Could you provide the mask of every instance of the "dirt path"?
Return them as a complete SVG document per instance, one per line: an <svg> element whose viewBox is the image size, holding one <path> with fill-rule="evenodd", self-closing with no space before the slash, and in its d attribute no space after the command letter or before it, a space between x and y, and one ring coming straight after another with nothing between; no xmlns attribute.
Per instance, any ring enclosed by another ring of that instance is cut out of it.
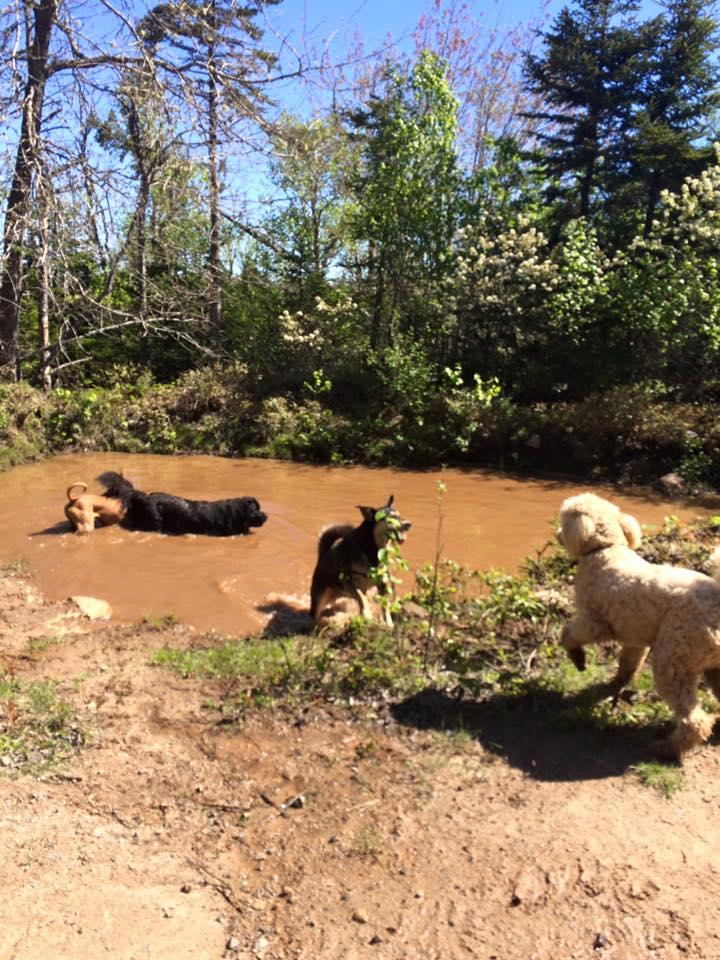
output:
<svg viewBox="0 0 720 960"><path fill-rule="evenodd" d="M218 690L209 683L186 682L150 664L153 651L167 643L191 643L194 635L183 628L123 627L85 619L69 604L47 604L22 579L0 579L0 657L6 671L26 681L55 677L91 737L84 749L40 776L6 774L0 781L0 822L2 826L0 959L214 960L224 958L279 960L452 960L465 957L487 960L645 960L720 960L720 749L716 743L695 754L686 763L687 787L667 800L637 780L631 746L611 740L600 745L574 733L547 734L540 718L520 711L491 722L478 715L477 735L468 735L438 694L400 705L349 708L319 703L291 716L257 717L238 728L225 725L215 706Z"/></svg>

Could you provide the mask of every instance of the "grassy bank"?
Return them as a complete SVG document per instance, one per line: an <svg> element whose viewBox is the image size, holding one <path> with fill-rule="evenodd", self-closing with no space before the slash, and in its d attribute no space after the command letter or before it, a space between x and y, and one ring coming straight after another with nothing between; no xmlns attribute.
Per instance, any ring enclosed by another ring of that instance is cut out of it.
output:
<svg viewBox="0 0 720 960"><path fill-rule="evenodd" d="M338 395L314 381L294 395L266 395L241 366L190 371L173 384L156 384L149 375L123 369L104 388L58 389L46 395L24 384L0 386L0 468L70 450L215 454L227 456L255 456L318 462L413 466L473 464L537 474L558 474L593 480L648 483L673 470L681 475L692 490L720 488L720 404L678 404L651 385L627 386L581 402L523 406L497 396L457 386L413 398L412 403Z"/></svg>
<svg viewBox="0 0 720 960"><path fill-rule="evenodd" d="M650 759L652 739L661 736L671 716L668 707L656 694L648 668L637 679L634 690L613 705L603 688L616 669L617 651L613 644L590 649L586 672L578 673L558 644L560 630L573 611L572 581L575 567L561 547L550 542L536 557L528 559L518 577L498 571L472 572L450 561L416 571L416 588L401 600L394 629L359 620L319 633L281 635L271 628L262 636L240 639L210 635L183 646L165 645L155 656L155 664L183 676L214 682L217 695L205 705L228 722L237 722L258 709L274 706L296 715L310 704L339 703L382 721L383 716L456 735L471 732L493 750L493 729L506 744L505 727L550 731L552 736L582 730L599 750L622 741L640 755L638 773L663 792L672 790L682 779L669 777ZM651 561L676 563L706 571L709 553L720 537L720 516L683 525L670 516L661 529L649 534L640 552ZM713 697L702 691L701 697L712 709Z"/></svg>

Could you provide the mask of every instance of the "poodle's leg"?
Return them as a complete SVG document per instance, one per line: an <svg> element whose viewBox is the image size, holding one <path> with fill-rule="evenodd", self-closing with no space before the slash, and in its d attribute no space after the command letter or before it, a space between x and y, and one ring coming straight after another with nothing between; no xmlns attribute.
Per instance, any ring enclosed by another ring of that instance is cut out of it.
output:
<svg viewBox="0 0 720 960"><path fill-rule="evenodd" d="M720 701L720 667L705 669L704 676L706 681L716 698Z"/></svg>
<svg viewBox="0 0 720 960"><path fill-rule="evenodd" d="M611 631L606 624L583 614L579 614L564 626L561 636L561 644L565 649L569 657L578 670L583 671L585 667L585 655L583 646L613 639Z"/></svg>
<svg viewBox="0 0 720 960"><path fill-rule="evenodd" d="M657 690L673 710L675 715L676 725L670 736L660 747L660 752L664 755L680 761L685 752L705 742L712 732L713 718L697 704L697 687L699 679L699 671L691 668L681 662L682 653L686 645L667 642L660 644L659 640L653 655L653 669Z"/></svg>
<svg viewBox="0 0 720 960"><path fill-rule="evenodd" d="M608 694L616 700L624 687L631 683L644 664L650 650L650 646L624 646L620 651L617 674L608 685Z"/></svg>

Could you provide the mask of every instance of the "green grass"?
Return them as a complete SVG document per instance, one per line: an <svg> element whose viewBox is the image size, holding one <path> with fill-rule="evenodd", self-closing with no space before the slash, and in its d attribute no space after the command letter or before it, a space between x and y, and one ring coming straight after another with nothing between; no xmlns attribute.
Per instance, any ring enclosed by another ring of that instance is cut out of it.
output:
<svg viewBox="0 0 720 960"><path fill-rule="evenodd" d="M180 624L179 618L172 612L162 616L156 616L146 615L141 618L140 624L147 629L159 632L171 628Z"/></svg>
<svg viewBox="0 0 720 960"><path fill-rule="evenodd" d="M166 647L155 653L154 663L172 669L185 678L199 677L217 680L233 693L243 692L246 698L258 704L276 703L279 698L294 700L318 696L369 696L385 690L412 692L422 685L422 669L417 657L402 650L397 638L382 626L353 621L340 634L306 635L286 637L281 639L253 638L210 642L207 646L192 650L182 650Z"/></svg>
<svg viewBox="0 0 720 960"><path fill-rule="evenodd" d="M46 650L50 647L62 643L61 638L55 636L45 635L35 637L29 637L27 644L27 648L30 653L40 653Z"/></svg>
<svg viewBox="0 0 720 960"><path fill-rule="evenodd" d="M642 783L660 793L664 798L669 799L675 794L686 787L686 779L681 767L665 764L658 761L650 761L637 764L633 769L635 773Z"/></svg>
<svg viewBox="0 0 720 960"><path fill-rule="evenodd" d="M19 558L10 561L0 567L0 573L6 576L29 577L32 573L32 567L29 561L23 558Z"/></svg>
<svg viewBox="0 0 720 960"><path fill-rule="evenodd" d="M350 851L352 855L364 858L376 858L382 852L384 845L384 838L382 833L378 827L374 825L368 825L358 832L353 839Z"/></svg>
<svg viewBox="0 0 720 960"><path fill-rule="evenodd" d="M37 774L70 755L84 743L85 736L77 721L72 706L57 695L56 684L50 681L24 682L15 677L1 676L0 681L0 771L7 772Z"/></svg>

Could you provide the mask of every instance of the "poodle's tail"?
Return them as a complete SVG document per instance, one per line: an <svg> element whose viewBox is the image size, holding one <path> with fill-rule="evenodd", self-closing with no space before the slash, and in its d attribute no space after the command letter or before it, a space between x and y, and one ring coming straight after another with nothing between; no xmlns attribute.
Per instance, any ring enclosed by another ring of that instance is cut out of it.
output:
<svg viewBox="0 0 720 960"><path fill-rule="evenodd" d="M105 496L113 498L119 499L125 502L133 492L134 488L131 482L118 473L113 471L107 471L100 475L97 479L105 488Z"/></svg>
<svg viewBox="0 0 720 960"><path fill-rule="evenodd" d="M717 582L720 583L720 546L716 546L711 553L708 560L708 568L710 576Z"/></svg>

